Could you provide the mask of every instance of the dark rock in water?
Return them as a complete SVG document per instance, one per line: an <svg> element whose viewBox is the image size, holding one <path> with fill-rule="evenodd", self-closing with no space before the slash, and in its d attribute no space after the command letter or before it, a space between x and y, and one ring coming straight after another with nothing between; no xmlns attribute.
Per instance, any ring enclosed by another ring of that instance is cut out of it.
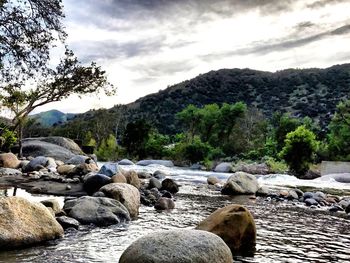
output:
<svg viewBox="0 0 350 263"><path fill-rule="evenodd" d="M350 183L350 173L340 173L338 174L329 174L322 176L322 179L326 180L329 179L333 179L338 182L345 183Z"/></svg>
<svg viewBox="0 0 350 263"><path fill-rule="evenodd" d="M85 181L83 186L85 191L90 195L91 195L96 192L103 186L107 184L111 183L111 178L103 174L98 174L90 176L86 181Z"/></svg>
<svg viewBox="0 0 350 263"><path fill-rule="evenodd" d="M131 161L127 159L124 159L120 161L117 163L120 165L133 165L135 164Z"/></svg>
<svg viewBox="0 0 350 263"><path fill-rule="evenodd" d="M206 231L178 229L152 233L140 238L130 245L123 253L118 263L191 263L233 263L232 255L228 247L221 238L216 235Z"/></svg>
<svg viewBox="0 0 350 263"><path fill-rule="evenodd" d="M318 203L315 199L311 198L308 198L304 201L307 206L314 206L312 205L317 206L318 204Z"/></svg>
<svg viewBox="0 0 350 263"><path fill-rule="evenodd" d="M173 200L169 198L163 197L162 197L158 199L154 206L156 210L168 210L173 209L175 208L175 204Z"/></svg>
<svg viewBox="0 0 350 263"><path fill-rule="evenodd" d="M117 163L105 163L101 168L99 172L97 173L102 174L103 174L109 177L111 177L116 174L121 172L121 170Z"/></svg>
<svg viewBox="0 0 350 263"><path fill-rule="evenodd" d="M100 226L106 226L125 222L130 221L130 216L128 211L125 206L118 201L110 198L102 197L93 197L86 196L71 200L66 202L63 208L67 214L69 216L77 220L82 224L94 224Z"/></svg>
<svg viewBox="0 0 350 263"><path fill-rule="evenodd" d="M175 181L169 178L162 180L162 188L160 189L168 191L173 194L178 192L179 191L179 187Z"/></svg>
<svg viewBox="0 0 350 263"><path fill-rule="evenodd" d="M305 192L303 195L304 200L311 198L315 197L313 196L315 195L311 192Z"/></svg>
<svg viewBox="0 0 350 263"><path fill-rule="evenodd" d="M304 196L304 192L297 188L294 189L294 190L297 194L299 199L300 198Z"/></svg>
<svg viewBox="0 0 350 263"><path fill-rule="evenodd" d="M147 172L144 172L140 171L142 172L137 172L139 178L142 179L147 179L152 177L152 174Z"/></svg>
<svg viewBox="0 0 350 263"><path fill-rule="evenodd" d="M317 170L312 169L308 170L306 174L299 179L302 179L310 180L315 179L321 177L321 172L318 170Z"/></svg>
<svg viewBox="0 0 350 263"><path fill-rule="evenodd" d="M162 185L159 180L158 180L155 178L151 178L149 182L148 189L150 189L154 188L161 189Z"/></svg>
<svg viewBox="0 0 350 263"><path fill-rule="evenodd" d="M345 200L341 200L338 204L339 205L344 209L346 210L346 208L350 206L350 201Z"/></svg>
<svg viewBox="0 0 350 263"><path fill-rule="evenodd" d="M171 193L167 191L163 191L162 196L163 197L172 198L172 194Z"/></svg>
<svg viewBox="0 0 350 263"><path fill-rule="evenodd" d="M72 228L77 229L79 229L80 222L75 219L70 217L64 216L59 216L61 217L57 217L56 219L58 222L63 228L64 229Z"/></svg>
<svg viewBox="0 0 350 263"><path fill-rule="evenodd" d="M328 210L331 212L345 211L344 210L344 209L338 205L334 205Z"/></svg>
<svg viewBox="0 0 350 263"><path fill-rule="evenodd" d="M349 214L350 212L350 205L348 205L345 210L345 212Z"/></svg>
<svg viewBox="0 0 350 263"><path fill-rule="evenodd" d="M174 165L172 161L168 160L142 160L138 162L137 161L136 165L144 166L153 165L151 164L162 165L168 167L174 167Z"/></svg>
<svg viewBox="0 0 350 263"><path fill-rule="evenodd" d="M170 175L162 171L158 170L156 171L153 173L153 177L159 180L161 180L167 177L168 176Z"/></svg>
<svg viewBox="0 0 350 263"><path fill-rule="evenodd" d="M259 188L259 186L256 177L253 175L242 172L237 172L228 178L222 190L222 194L229 195L251 194L255 194Z"/></svg>

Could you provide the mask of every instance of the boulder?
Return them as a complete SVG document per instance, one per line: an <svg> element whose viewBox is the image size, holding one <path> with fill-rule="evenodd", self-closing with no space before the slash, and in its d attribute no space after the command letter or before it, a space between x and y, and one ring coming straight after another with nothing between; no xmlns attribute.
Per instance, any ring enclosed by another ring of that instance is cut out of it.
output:
<svg viewBox="0 0 350 263"><path fill-rule="evenodd" d="M99 168L95 162L90 162L92 163L83 163L76 165L72 171L71 172L72 175L85 175L92 172L96 172L99 171Z"/></svg>
<svg viewBox="0 0 350 263"><path fill-rule="evenodd" d="M9 176L7 175L13 176L18 175L22 175L22 172L16 169L8 168L0 168L0 176Z"/></svg>
<svg viewBox="0 0 350 263"><path fill-rule="evenodd" d="M83 155L76 155L74 156L65 162L65 164L69 164L78 165L85 163L94 163L94 162L90 157Z"/></svg>
<svg viewBox="0 0 350 263"><path fill-rule="evenodd" d="M140 238L130 245L123 253L118 263L144 263L148 262L157 263L205 263L209 262L222 263L232 263L233 261L230 250L220 237L206 231L192 230L179 229L175 230L169 230L152 233Z"/></svg>
<svg viewBox="0 0 350 263"><path fill-rule="evenodd" d="M261 188L260 186L256 193L257 196L268 196L270 194L270 190L265 186L261 186Z"/></svg>
<svg viewBox="0 0 350 263"><path fill-rule="evenodd" d="M45 137L27 138L23 139L23 143L25 144L29 144L32 141L39 141L48 143L56 145L68 150L69 151L75 155L77 155L84 154L79 146L79 145L72 140L68 138L56 136L51 136L49 137Z"/></svg>
<svg viewBox="0 0 350 263"><path fill-rule="evenodd" d="M214 169L215 172L220 172L227 173L232 172L233 168L232 164L227 162L225 162L218 164Z"/></svg>
<svg viewBox="0 0 350 263"><path fill-rule="evenodd" d="M35 157L40 156L45 156L54 158L56 160L66 161L73 157L75 154L73 153L69 150L59 145L43 141L37 140L34 138L30 140L24 139L23 144L23 155L26 156L31 156Z"/></svg>
<svg viewBox="0 0 350 263"><path fill-rule="evenodd" d="M113 183L127 183L127 179L125 178L124 174L120 173L113 175L112 178L111 177Z"/></svg>
<svg viewBox="0 0 350 263"><path fill-rule="evenodd" d="M8 197L4 198L0 198L0 249L11 249L19 247L26 246L62 237L63 235L63 229L46 207L39 203L30 202L24 198L18 197Z"/></svg>
<svg viewBox="0 0 350 263"><path fill-rule="evenodd" d="M350 183L350 173L340 173L336 174L331 174L323 175L323 176L318 179L320 180L327 180L332 179L338 182L343 183Z"/></svg>
<svg viewBox="0 0 350 263"><path fill-rule="evenodd" d="M227 180L227 181L223 187L222 192L222 194L229 195L251 194L255 194L259 188L259 186L257 180L255 176L244 172L237 172L230 176Z"/></svg>
<svg viewBox="0 0 350 263"><path fill-rule="evenodd" d="M140 172L137 172L139 178L142 179L147 179L152 177L152 174L147 172L142 171L138 171Z"/></svg>
<svg viewBox="0 0 350 263"><path fill-rule="evenodd" d="M75 219L70 217L64 216L59 216L61 217L57 217L56 219L58 222L63 228L64 229L72 228L77 229L79 229L80 222Z"/></svg>
<svg viewBox="0 0 350 263"><path fill-rule="evenodd" d="M162 180L162 185L161 190L165 190L173 194L178 192L179 191L179 187L175 181L169 178Z"/></svg>
<svg viewBox="0 0 350 263"><path fill-rule="evenodd" d="M15 169L19 168L21 162L18 160L17 156L12 153L1 153L0 156L0 167Z"/></svg>
<svg viewBox="0 0 350 263"><path fill-rule="evenodd" d="M306 200L304 201L307 206L313 206L311 205L317 206L318 204L318 202L313 198L306 198L308 199L304 199Z"/></svg>
<svg viewBox="0 0 350 263"><path fill-rule="evenodd" d="M124 159L120 161L117 163L120 165L133 165L135 164L131 161L127 159Z"/></svg>
<svg viewBox="0 0 350 263"><path fill-rule="evenodd" d="M270 170L267 164L263 163L255 163L251 164L244 164L240 167L240 171L245 172L251 174L255 174L264 175L269 174Z"/></svg>
<svg viewBox="0 0 350 263"><path fill-rule="evenodd" d="M173 200L169 198L163 197L162 197L158 199L154 206L155 209L158 210L168 210L173 209L175 208L175 204Z"/></svg>
<svg viewBox="0 0 350 263"><path fill-rule="evenodd" d="M207 179L207 183L210 185L215 185L221 183L221 182L217 177L213 176L209 176Z"/></svg>
<svg viewBox="0 0 350 263"><path fill-rule="evenodd" d="M68 164L64 164L57 167L57 172L61 175L67 175L72 174L72 172L75 167L75 165Z"/></svg>
<svg viewBox="0 0 350 263"><path fill-rule="evenodd" d="M102 187L112 182L111 178L103 174L96 174L88 177L84 183L83 187L86 192L90 195L91 195L96 192Z"/></svg>
<svg viewBox="0 0 350 263"><path fill-rule="evenodd" d="M246 254L248 255L255 251L256 237L256 228L254 220L250 212L245 207L240 205L232 204L217 210L208 217L201 222L199 224L196 229L208 231L217 235L221 237L225 242L234 254Z"/></svg>
<svg viewBox="0 0 350 263"><path fill-rule="evenodd" d="M150 189L154 188L159 189L161 189L162 185L159 180L155 178L151 178L149 181L149 183L147 188Z"/></svg>
<svg viewBox="0 0 350 263"><path fill-rule="evenodd" d="M111 177L116 174L122 172L119 166L118 167L118 163L105 163L101 168L98 173L101 174L103 174L107 176Z"/></svg>
<svg viewBox="0 0 350 263"><path fill-rule="evenodd" d="M102 192L108 197L112 198L119 201L120 202L126 207L130 214L131 218L135 218L138 216L140 204L140 194L137 188L129 184L119 183L112 183L102 187L100 190Z"/></svg>
<svg viewBox="0 0 350 263"><path fill-rule="evenodd" d="M56 199L49 199L45 200L41 201L41 202L44 206L52 209L54 213L55 214L59 213L61 211L61 207L59 203Z"/></svg>
<svg viewBox="0 0 350 263"><path fill-rule="evenodd" d="M136 165L144 166L153 165L162 165L168 167L173 167L174 165L172 161L168 160L142 160L138 162L137 161Z"/></svg>
<svg viewBox="0 0 350 263"><path fill-rule="evenodd" d="M37 156L28 163L23 169L24 172L28 172L37 171L41 169L42 169L42 167L56 171L57 166L55 161L53 158L49 157L41 156Z"/></svg>
<svg viewBox="0 0 350 263"><path fill-rule="evenodd" d="M102 197L93 197L85 196L79 198L70 200L66 202L63 208L67 215L77 220L82 224L94 224L100 226L106 226L126 222L130 220L130 216L128 211L125 206L118 201L110 198Z"/></svg>
<svg viewBox="0 0 350 263"><path fill-rule="evenodd" d="M131 170L132 171L128 171L124 172L124 175L126 179L128 184L132 185L138 189L141 187L141 182L136 172Z"/></svg>

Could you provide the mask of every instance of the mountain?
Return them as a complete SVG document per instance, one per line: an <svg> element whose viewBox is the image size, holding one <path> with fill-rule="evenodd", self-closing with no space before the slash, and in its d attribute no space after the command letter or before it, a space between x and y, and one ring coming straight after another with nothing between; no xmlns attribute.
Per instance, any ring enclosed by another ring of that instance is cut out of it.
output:
<svg viewBox="0 0 350 263"><path fill-rule="evenodd" d="M271 116L275 111L289 112L293 115L301 117L308 116L317 121L322 127L326 127L335 111L338 101L349 98L350 84L350 64L342 64L323 69L314 68L306 69L290 69L274 72L269 72L246 69L223 69L202 74L194 78L169 87L166 89L139 99L127 105L127 120L131 121L142 118L149 120L157 127L160 132L170 134L180 130L175 118L175 114L190 104L201 106L212 103L233 103L242 101L253 107L260 109L267 116Z"/></svg>
<svg viewBox="0 0 350 263"><path fill-rule="evenodd" d="M56 124L63 124L67 122L69 120L73 118L74 118L75 114L68 113L66 114L60 111L56 110L49 110L51 111L42 112L37 114L31 115L30 114L30 118L34 119L44 127L50 127Z"/></svg>

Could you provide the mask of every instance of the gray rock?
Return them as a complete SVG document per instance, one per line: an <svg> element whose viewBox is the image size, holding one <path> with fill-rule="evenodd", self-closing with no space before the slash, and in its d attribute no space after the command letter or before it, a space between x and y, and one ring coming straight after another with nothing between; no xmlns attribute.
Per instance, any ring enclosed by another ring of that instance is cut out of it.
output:
<svg viewBox="0 0 350 263"><path fill-rule="evenodd" d="M50 169L56 170L57 166L55 161L53 158L49 157L41 156L37 156L28 163L23 169L24 172L28 172L37 171L41 169L42 167Z"/></svg>
<svg viewBox="0 0 350 263"><path fill-rule="evenodd" d="M102 187L112 182L111 178L103 174L95 174L97 175L93 175L87 178L83 186L85 191L90 195L91 195L96 192Z"/></svg>
<svg viewBox="0 0 350 263"><path fill-rule="evenodd" d="M147 172L141 171L142 172L137 172L138 177L141 179L147 179L152 177L152 174Z"/></svg>
<svg viewBox="0 0 350 263"><path fill-rule="evenodd" d="M121 223L125 222L130 221L130 215L128 211L125 206L118 201L110 198L102 197L93 197L86 196L76 199L70 200L66 202L63 208L67 215L77 220L82 224L94 224L100 226L104 226Z"/></svg>
<svg viewBox="0 0 350 263"><path fill-rule="evenodd" d="M163 197L162 197L158 199L154 206L156 210L168 210L173 209L175 208L175 204L173 200L169 198Z"/></svg>
<svg viewBox="0 0 350 263"><path fill-rule="evenodd" d="M222 172L226 173L231 172L233 171L233 167L231 163L224 162L219 164L214 168L215 173L216 172Z"/></svg>
<svg viewBox="0 0 350 263"><path fill-rule="evenodd" d="M63 228L64 229L72 228L77 229L79 229L80 222L75 219L70 217L64 216L59 216L61 217L57 217L56 219L58 222Z"/></svg>
<svg viewBox="0 0 350 263"><path fill-rule="evenodd" d="M119 163L105 163L101 168L99 172L97 173L102 174L103 174L109 177L111 177L116 174L120 172L122 172L118 164Z"/></svg>
<svg viewBox="0 0 350 263"><path fill-rule="evenodd" d="M168 160L142 160L138 162L137 161L136 165L145 166L152 165L150 164L162 165L168 167L173 167L174 165L172 161Z"/></svg>
<svg viewBox="0 0 350 263"><path fill-rule="evenodd" d="M299 199L299 197L295 190L289 190L288 193L287 199L291 200L298 199Z"/></svg>
<svg viewBox="0 0 350 263"><path fill-rule="evenodd" d="M294 189L294 190L297 194L299 198L303 197L304 196L304 192L297 188Z"/></svg>
<svg viewBox="0 0 350 263"><path fill-rule="evenodd" d="M47 207L51 208L55 214L61 211L61 207L59 203L56 199L49 199L41 201L42 204Z"/></svg>
<svg viewBox="0 0 350 263"><path fill-rule="evenodd" d="M308 198L304 201L307 206L317 206L318 204L318 203L315 199L311 198Z"/></svg>
<svg viewBox="0 0 350 263"><path fill-rule="evenodd" d="M173 194L178 192L179 191L179 187L175 181L169 178L162 180L162 185L161 190L165 190Z"/></svg>
<svg viewBox="0 0 350 263"><path fill-rule="evenodd" d="M210 185L213 185L221 183L221 182L217 177L213 176L209 176L207 179L207 183Z"/></svg>
<svg viewBox="0 0 350 263"><path fill-rule="evenodd" d="M251 194L255 194L259 188L259 186L256 177L253 175L242 172L238 172L229 177L222 190L222 194L230 195Z"/></svg>
<svg viewBox="0 0 350 263"><path fill-rule="evenodd" d="M326 199L326 194L322 192L319 191L314 194L314 198Z"/></svg>
<svg viewBox="0 0 350 263"><path fill-rule="evenodd" d="M338 182L345 183L350 183L350 173L340 173L338 174L330 174L324 175L319 179L322 180L326 180L333 179Z"/></svg>
<svg viewBox="0 0 350 263"><path fill-rule="evenodd" d="M333 212L344 211L344 210L341 206L337 205L333 205L329 210L331 212Z"/></svg>
<svg viewBox="0 0 350 263"><path fill-rule="evenodd" d="M0 168L0 176L5 176L9 175L11 176L18 175L22 175L22 172L16 169L8 168Z"/></svg>
<svg viewBox="0 0 350 263"><path fill-rule="evenodd" d="M310 192L305 192L303 195L304 200L311 198L315 197L314 196L314 193Z"/></svg>
<svg viewBox="0 0 350 263"><path fill-rule="evenodd" d="M127 159L124 159L120 161L117 163L120 165L133 165L135 164L131 161Z"/></svg>
<svg viewBox="0 0 350 263"><path fill-rule="evenodd" d="M31 141L40 141L49 143L62 147L66 149L75 155L83 154L83 152L77 143L76 143L72 140L68 138L56 136L51 136L49 137L45 137L27 138L23 139L23 142L26 144Z"/></svg>
<svg viewBox="0 0 350 263"><path fill-rule="evenodd" d="M232 263L233 261L231 251L221 238L216 235L206 231L194 230L169 230L149 234L146 236L142 237L133 243L125 250L118 263L144 263L148 262L157 263L204 263L208 262L223 263Z"/></svg>
<svg viewBox="0 0 350 263"><path fill-rule="evenodd" d="M94 162L90 157L83 155L76 155L74 156L65 162L65 164L79 165L80 164Z"/></svg>
<svg viewBox="0 0 350 263"><path fill-rule="evenodd" d="M161 189L162 185L159 180L155 178L151 178L149 181L148 188L149 189L155 188L160 189Z"/></svg>
<svg viewBox="0 0 350 263"><path fill-rule="evenodd" d="M346 200L342 200L337 204L339 205L344 209L346 209L349 205L350 207L350 202Z"/></svg>
<svg viewBox="0 0 350 263"><path fill-rule="evenodd" d="M256 193L257 196L268 196L270 192L268 188L265 186L261 186Z"/></svg>

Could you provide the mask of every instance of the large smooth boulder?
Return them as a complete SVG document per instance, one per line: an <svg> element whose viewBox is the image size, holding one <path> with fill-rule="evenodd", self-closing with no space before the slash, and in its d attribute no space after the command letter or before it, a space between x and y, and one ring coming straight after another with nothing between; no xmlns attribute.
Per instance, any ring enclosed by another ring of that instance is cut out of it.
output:
<svg viewBox="0 0 350 263"><path fill-rule="evenodd" d="M255 176L244 172L238 172L236 173L235 173L227 179L227 181L224 185L222 190L222 194L231 195L251 194L255 194L259 188L259 186L257 180Z"/></svg>
<svg viewBox="0 0 350 263"><path fill-rule="evenodd" d="M127 179L125 178L124 174L120 173L113 175L111 179L113 183L127 183Z"/></svg>
<svg viewBox="0 0 350 263"><path fill-rule="evenodd" d="M56 145L66 149L75 155L79 155L84 153L83 152L77 143L76 143L72 140L68 138L56 136L51 136L49 137L45 137L27 138L23 139L23 142L26 144L31 141L40 141Z"/></svg>
<svg viewBox="0 0 350 263"><path fill-rule="evenodd" d="M0 167L15 169L19 168L21 162L18 160L17 156L12 153L1 153L0 156Z"/></svg>
<svg viewBox="0 0 350 263"><path fill-rule="evenodd" d="M103 174L96 174L89 176L84 183L83 187L86 192L90 195L91 195L96 192L102 187L112 182L111 178Z"/></svg>
<svg viewBox="0 0 350 263"><path fill-rule="evenodd" d="M112 198L121 202L128 210L132 218L136 218L138 216L140 204L140 194L137 188L129 184L121 183L112 183L106 185L99 190L102 192L108 197Z"/></svg>
<svg viewBox="0 0 350 263"><path fill-rule="evenodd" d="M103 174L107 176L111 177L116 174L122 172L118 164L119 163L105 163L101 168L98 173L101 174Z"/></svg>
<svg viewBox="0 0 350 263"><path fill-rule="evenodd" d="M41 156L37 156L28 163L23 169L24 172L30 172L39 170L44 167L45 168L53 170L56 170L57 166L57 165L54 159L50 157Z"/></svg>
<svg viewBox="0 0 350 263"><path fill-rule="evenodd" d="M173 167L174 165L172 161L168 160L142 160L138 162L137 161L136 165L145 166L152 165L156 164L154 165L162 165L168 167Z"/></svg>
<svg viewBox="0 0 350 263"><path fill-rule="evenodd" d="M85 196L72 200L66 201L63 208L67 215L77 220L82 224L94 224L100 226L106 226L126 222L130 220L130 215L126 207L118 201L110 198L102 197L93 197Z"/></svg>
<svg viewBox="0 0 350 263"><path fill-rule="evenodd" d="M140 238L133 243L125 250L118 263L165 263L207 263L211 262L220 263L232 263L233 261L230 250L220 237L206 231L177 229L152 233Z"/></svg>
<svg viewBox="0 0 350 263"><path fill-rule="evenodd" d="M215 172L221 172L225 173L232 172L233 168L232 164L227 162L225 162L218 164L214 169Z"/></svg>
<svg viewBox="0 0 350 263"><path fill-rule="evenodd" d="M201 222L199 224L196 229L208 231L217 235L221 237L230 248L233 253L237 253L250 254L255 251L256 237L256 228L254 220L251 214L248 209L240 205L233 204L217 210L208 217Z"/></svg>
<svg viewBox="0 0 350 263"><path fill-rule="evenodd" d="M34 244L53 239L59 238L63 236L63 229L46 207L39 203L32 202L20 197L7 197L5 198L0 198L0 249L10 249Z"/></svg>
<svg viewBox="0 0 350 263"><path fill-rule="evenodd" d="M140 189L141 185L141 182L139 178L137 173L135 171L131 170L132 171L128 171L124 172L124 175L127 181L127 183L132 185L138 189Z"/></svg>

